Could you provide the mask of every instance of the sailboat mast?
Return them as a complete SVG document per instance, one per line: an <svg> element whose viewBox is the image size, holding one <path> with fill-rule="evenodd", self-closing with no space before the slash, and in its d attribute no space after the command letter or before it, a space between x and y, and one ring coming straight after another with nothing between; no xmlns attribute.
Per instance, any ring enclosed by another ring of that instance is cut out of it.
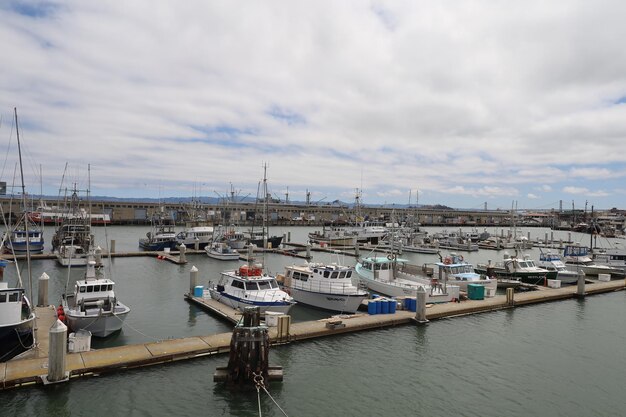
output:
<svg viewBox="0 0 626 417"><path fill-rule="evenodd" d="M27 268L29 280L29 296L32 301L32 294L33 290L32 285L32 273L31 269L30 248L30 239L28 225L28 218L26 210L26 197L24 177L22 160L21 147L19 132L17 112L16 106L14 109L16 128L16 133L18 146L18 150L20 170L21 179L22 197L22 201L24 213L24 223L26 239L27 264Z"/></svg>
<svg viewBox="0 0 626 417"><path fill-rule="evenodd" d="M265 163L264 166L263 190L264 192L264 207L262 231L263 241L263 247L267 249L267 245L268 237L269 233L267 224L268 218L267 219L268 213L268 197L267 180L266 173L267 167L267 163Z"/></svg>

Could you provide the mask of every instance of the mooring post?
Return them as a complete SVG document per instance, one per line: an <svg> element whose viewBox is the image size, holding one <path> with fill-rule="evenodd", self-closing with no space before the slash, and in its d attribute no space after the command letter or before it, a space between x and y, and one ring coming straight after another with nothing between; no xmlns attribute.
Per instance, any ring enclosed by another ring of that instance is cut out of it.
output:
<svg viewBox="0 0 626 417"><path fill-rule="evenodd" d="M283 238L281 242L282 242L281 245L284 249L285 246L286 241L287 243L287 234L285 233L283 233Z"/></svg>
<svg viewBox="0 0 626 417"><path fill-rule="evenodd" d="M194 250L198 251L199 249L199 239L200 238L196 237L194 239Z"/></svg>
<svg viewBox="0 0 626 417"><path fill-rule="evenodd" d="M194 290L197 285L198 279L198 269L194 266L193 265L190 271L190 287L189 294L191 297L194 293Z"/></svg>
<svg viewBox="0 0 626 417"><path fill-rule="evenodd" d="M579 274L577 284L577 288L576 297L579 298L584 298L585 296L585 275L583 274Z"/></svg>
<svg viewBox="0 0 626 417"><path fill-rule="evenodd" d="M184 243L181 243L181 244L178 249L179 249L179 262L182 264L186 263L186 247Z"/></svg>
<svg viewBox="0 0 626 417"><path fill-rule="evenodd" d="M426 316L426 292L423 286L420 286L417 291L416 304L416 314L415 319L418 324L423 324L428 323Z"/></svg>
<svg viewBox="0 0 626 417"><path fill-rule="evenodd" d="M507 288L506 291L506 297L507 305L512 306L514 305L514 288Z"/></svg>
<svg viewBox="0 0 626 417"><path fill-rule="evenodd" d="M264 387L271 380L282 380L282 367L271 367L273 371L270 375L270 368L268 363L269 345L269 334L268 327L260 324L260 307L245 307L242 319L239 324L235 326L231 339L229 361L227 367L218 367L214 375L214 382L227 382L230 386L257 385L262 383Z"/></svg>
<svg viewBox="0 0 626 417"><path fill-rule="evenodd" d="M116 242L113 238L110 242L110 253L115 253L115 244Z"/></svg>
<svg viewBox="0 0 626 417"><path fill-rule="evenodd" d="M359 258L360 254L360 249L359 244L357 241L355 244L355 254L356 258Z"/></svg>
<svg viewBox="0 0 626 417"><path fill-rule="evenodd" d="M96 265L102 265L102 250L100 246L98 246L95 250L95 259Z"/></svg>
<svg viewBox="0 0 626 417"><path fill-rule="evenodd" d="M289 232L291 231L287 232L287 242L291 242L291 232Z"/></svg>
<svg viewBox="0 0 626 417"><path fill-rule="evenodd" d="M49 328L49 344L48 367L48 375L43 379L45 383L51 383L67 381L70 375L66 372L67 326L57 319L55 323Z"/></svg>
<svg viewBox="0 0 626 417"><path fill-rule="evenodd" d="M37 306L43 307L48 306L48 289L49 277L44 271L38 280L38 301Z"/></svg>
<svg viewBox="0 0 626 417"><path fill-rule="evenodd" d="M306 246L306 257L307 259L311 259L311 245L309 242Z"/></svg>

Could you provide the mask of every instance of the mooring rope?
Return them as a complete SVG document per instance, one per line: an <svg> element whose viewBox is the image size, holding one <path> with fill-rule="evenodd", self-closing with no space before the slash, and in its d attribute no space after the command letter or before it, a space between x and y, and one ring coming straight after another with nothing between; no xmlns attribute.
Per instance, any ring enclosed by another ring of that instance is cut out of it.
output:
<svg viewBox="0 0 626 417"><path fill-rule="evenodd" d="M253 373L254 378L253 378L257 391L258 402L259 408L259 416L261 417L260 388L262 388L268 396L285 417L288 417L287 413L283 410L271 395L265 386L263 377L260 372L259 374Z"/></svg>

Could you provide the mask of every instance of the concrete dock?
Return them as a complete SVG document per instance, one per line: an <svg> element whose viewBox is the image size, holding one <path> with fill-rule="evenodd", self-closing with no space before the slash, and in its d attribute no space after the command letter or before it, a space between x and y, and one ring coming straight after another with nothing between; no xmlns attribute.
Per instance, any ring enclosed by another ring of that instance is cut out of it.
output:
<svg viewBox="0 0 626 417"><path fill-rule="evenodd" d="M67 370L72 378L97 375L103 373L229 352L231 332L213 335L183 338L97 350L67 355ZM395 314L384 314L370 315L362 313L354 315L337 316L327 319L291 324L288 329L288 333L279 335L277 327L269 327L270 340L275 345L340 334L414 323L415 313L399 309ZM513 303L507 302L506 296L498 296L481 300L469 300L458 303L451 303L431 305L426 309L426 317L430 320L507 309L539 303L569 299L579 296L575 285L561 288L515 294ZM0 364L1 389L42 383L41 377L47 373L48 361L41 333L46 331L43 315L38 325L39 351L32 357L25 359L16 359ZM238 320L236 312L228 310L226 306L216 304L213 300L185 295L187 300L231 322ZM626 280L614 280L607 282L595 281L585 286L585 296L625 290Z"/></svg>

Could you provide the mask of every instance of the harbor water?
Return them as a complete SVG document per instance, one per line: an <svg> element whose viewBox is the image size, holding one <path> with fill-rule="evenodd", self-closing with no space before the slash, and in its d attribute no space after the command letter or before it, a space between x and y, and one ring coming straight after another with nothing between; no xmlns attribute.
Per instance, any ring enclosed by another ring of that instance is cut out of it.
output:
<svg viewBox="0 0 626 417"><path fill-rule="evenodd" d="M412 325L313 340L271 348L270 363L284 368L284 381L268 387L273 398L291 416L367 416L380 415L453 416L624 416L623 398L626 362L623 348L626 344L623 319L626 314L626 291L608 294L437 321L419 327ZM0 392L0 416L259 416L256 391L232 392L212 380L215 368L227 364L227 355L218 356L109 374L46 387L27 387ZM132 309L121 332L104 340L92 340L92 349L112 346L231 331L232 326L187 303L182 295L189 290L189 270L193 264L200 270L201 284L216 278L221 270L236 266L238 262L220 262L201 255L190 255L188 265L179 266L150 257L107 259L105 271L116 283L117 297ZM44 271L50 276L50 302L57 304L67 283L83 277L84 270L60 268L52 260L33 261L33 281ZM137 241L149 228L124 226L95 229L97 243L104 247L105 237L116 240L116 251L137 250ZM278 255L267 255L264 262L274 274L286 266L304 260ZM470 262L499 261L504 251L482 251L462 254ZM293 311L294 321L324 318L328 314L296 305ZM262 416L283 416L267 394L261 394ZM304 243L309 228L285 228L274 233L291 233L292 241ZM354 264L354 258L314 253L316 261ZM437 260L434 255L405 254L414 264ZM16 275L8 266L4 279L10 282ZM543 237L545 229L531 230L535 237ZM537 250L528 251L536 259Z"/></svg>

